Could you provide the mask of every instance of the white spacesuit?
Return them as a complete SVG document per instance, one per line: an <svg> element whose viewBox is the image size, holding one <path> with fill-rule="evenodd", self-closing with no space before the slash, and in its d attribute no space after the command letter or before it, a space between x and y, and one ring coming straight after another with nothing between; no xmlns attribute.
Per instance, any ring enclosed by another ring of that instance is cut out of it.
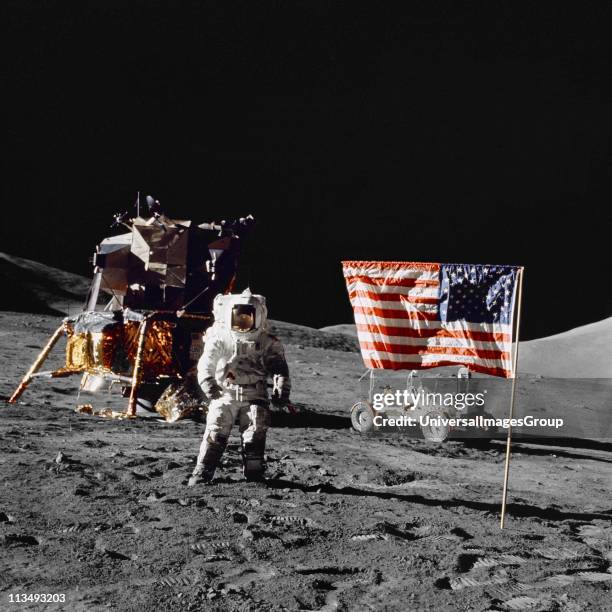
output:
<svg viewBox="0 0 612 612"><path fill-rule="evenodd" d="M243 470L247 480L262 480L264 472L264 455L267 429L269 424L267 378L273 377L272 402L285 405L289 402L290 382L288 369L281 342L267 331L267 311L264 296L253 295L248 288L241 294L217 295L213 305L214 323L206 332L204 350L198 364L198 381L204 393L210 401L207 416L207 423L196 466L189 482L189 487L201 482L210 482L223 454L233 425L238 417L242 441Z"/></svg>

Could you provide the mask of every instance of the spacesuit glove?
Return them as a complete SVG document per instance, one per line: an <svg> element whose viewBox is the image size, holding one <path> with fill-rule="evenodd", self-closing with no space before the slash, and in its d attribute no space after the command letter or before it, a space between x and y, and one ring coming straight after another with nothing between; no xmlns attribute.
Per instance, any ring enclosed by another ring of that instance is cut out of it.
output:
<svg viewBox="0 0 612 612"><path fill-rule="evenodd" d="M223 390L212 376L204 380L201 385L203 391L206 396L209 400L217 399L222 396Z"/></svg>

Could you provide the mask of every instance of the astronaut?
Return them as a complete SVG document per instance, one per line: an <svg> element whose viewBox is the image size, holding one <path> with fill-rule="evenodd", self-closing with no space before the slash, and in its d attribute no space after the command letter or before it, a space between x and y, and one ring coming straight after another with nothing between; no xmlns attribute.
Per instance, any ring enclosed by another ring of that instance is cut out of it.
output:
<svg viewBox="0 0 612 612"><path fill-rule="evenodd" d="M206 332L204 350L198 364L198 382L210 402L207 415L207 422L196 466L187 486L210 482L220 461L233 425L238 417L242 446L243 474L248 481L262 480L264 475L264 455L267 429L269 425L268 398L268 377L273 378L272 403L283 406L289 404L290 378L282 344L277 338L268 332L266 303L264 296L252 294L247 288L242 294L217 295L213 304L214 323Z"/></svg>

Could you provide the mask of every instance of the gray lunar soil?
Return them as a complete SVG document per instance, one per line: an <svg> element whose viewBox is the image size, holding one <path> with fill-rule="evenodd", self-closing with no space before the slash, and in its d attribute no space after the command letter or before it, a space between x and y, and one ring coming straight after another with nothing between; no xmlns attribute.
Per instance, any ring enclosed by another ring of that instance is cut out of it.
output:
<svg viewBox="0 0 612 612"><path fill-rule="evenodd" d="M293 400L303 411L296 415L276 414L267 440L268 483L243 483L238 438L235 431L214 484L188 489L185 484L194 464L204 425L190 420L169 424L151 417L121 422L74 413L78 378L35 381L16 405L0 403L0 610L59 609L74 611L121 610L556 610L610 610L612 578L612 445L607 442L514 444L506 530L499 531L499 514L505 445L502 440L480 445L454 441L438 444L382 432L363 436L350 429L349 409L359 396L358 379L364 368L354 340L345 334L320 331L286 323L274 324L284 343L293 380ZM59 321L59 316L5 312L0 313L1 392L6 399ZM65 593L66 604L9 604L10 593ZM62 361L62 347L55 350L52 365ZM117 396L118 409L127 401Z"/></svg>

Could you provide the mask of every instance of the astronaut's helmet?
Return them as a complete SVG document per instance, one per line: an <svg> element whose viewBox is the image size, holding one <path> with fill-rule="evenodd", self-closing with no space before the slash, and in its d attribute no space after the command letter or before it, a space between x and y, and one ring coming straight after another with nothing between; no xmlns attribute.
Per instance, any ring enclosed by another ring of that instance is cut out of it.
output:
<svg viewBox="0 0 612 612"><path fill-rule="evenodd" d="M242 294L236 294L218 295L215 299L213 307L213 313L216 321L229 331L235 340L251 341L257 338L261 332L266 327L267 317L266 301L264 296L254 294L247 288Z"/></svg>

